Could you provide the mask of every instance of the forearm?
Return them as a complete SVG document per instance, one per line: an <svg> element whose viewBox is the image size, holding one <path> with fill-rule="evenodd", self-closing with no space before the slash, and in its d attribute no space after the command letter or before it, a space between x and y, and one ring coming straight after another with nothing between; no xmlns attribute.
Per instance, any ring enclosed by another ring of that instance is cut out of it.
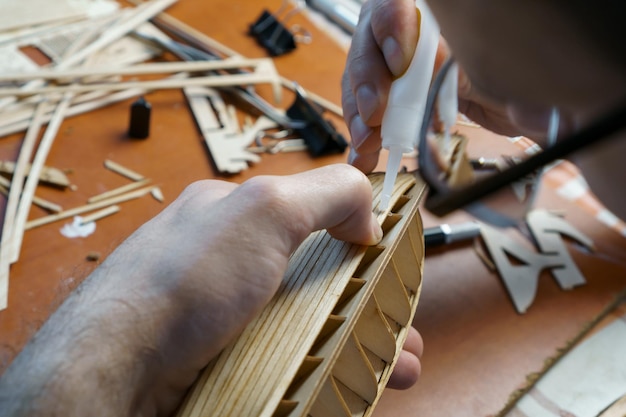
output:
<svg viewBox="0 0 626 417"><path fill-rule="evenodd" d="M237 300L245 298L248 293L234 284L240 280L215 279L219 267L209 268L199 261L218 266L220 255L211 260L211 244L203 245L187 238L188 234L169 223L178 217L161 216L140 229L124 243L99 267L85 281L50 318L0 379L0 416L43 416L47 415L84 416L167 415L175 409L200 371L248 321L247 315L243 317L237 313L245 310ZM198 246L197 256L190 256L184 245ZM182 258L177 249L188 254Z"/></svg>
<svg viewBox="0 0 626 417"><path fill-rule="evenodd" d="M106 296L106 289L100 286L102 271L97 270L53 315L8 369L0 382L0 409L4 415L27 415L31 416L58 415L70 416L77 415L113 415L118 416L143 414L142 393L135 392L135 387L146 385L137 383L149 376L150 351L135 338L128 338L128 334L136 336L136 329L126 329L133 321L128 318L135 315L133 308L114 296Z"/></svg>

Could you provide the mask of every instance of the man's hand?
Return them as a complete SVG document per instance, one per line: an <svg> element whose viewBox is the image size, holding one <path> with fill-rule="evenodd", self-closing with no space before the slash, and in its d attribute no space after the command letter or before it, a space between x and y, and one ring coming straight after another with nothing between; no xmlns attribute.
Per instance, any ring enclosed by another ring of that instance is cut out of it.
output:
<svg viewBox="0 0 626 417"><path fill-rule="evenodd" d="M312 231L326 229L336 238L364 245L376 244L382 238L382 231L371 211L372 203L371 184L363 174L348 165L335 165L285 177L266 176L256 177L240 185L210 180L194 183L159 215L136 231L70 296L17 358L0 381L0 409L8 415L139 415L168 415L175 409L200 372L261 310L273 296L283 277L291 253ZM420 337L412 332L391 386L406 387L415 381L419 372Z"/></svg>
<svg viewBox="0 0 626 417"><path fill-rule="evenodd" d="M413 56L418 40L418 18L413 0L368 0L362 7L359 23L353 36L342 80L342 101L344 116L351 135L350 163L367 174L377 166L382 141L380 129L392 81L402 75L407 69ZM549 108L536 109L525 106L507 104L481 92L466 75L463 68L459 68L458 94L459 98L459 111L475 122L496 133L511 136L523 135L535 139L542 139L546 134L549 117ZM451 52L443 37L440 42L435 63L435 73Z"/></svg>

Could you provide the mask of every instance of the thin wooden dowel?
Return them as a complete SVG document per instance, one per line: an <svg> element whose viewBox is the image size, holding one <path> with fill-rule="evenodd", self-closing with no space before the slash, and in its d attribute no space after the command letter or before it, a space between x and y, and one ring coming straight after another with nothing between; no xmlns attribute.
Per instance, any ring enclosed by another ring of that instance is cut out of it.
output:
<svg viewBox="0 0 626 417"><path fill-rule="evenodd" d="M39 175L47 157L50 149L63 120L67 109L69 108L73 95L67 94L59 104L41 140L30 170L30 174L27 179L21 195L16 217L14 229L14 239L11 247L10 262L13 263L17 261L19 257L23 235L24 227L30 208L36 187L39 179Z"/></svg>
<svg viewBox="0 0 626 417"><path fill-rule="evenodd" d="M47 166L43 166L41 171L39 179L40 182L63 188L68 187L71 185L69 180L63 171L57 168ZM0 172L14 176L17 164L11 161L0 160ZM30 164L26 163L25 168L26 171L25 176L29 176Z"/></svg>
<svg viewBox="0 0 626 417"><path fill-rule="evenodd" d="M108 169L116 173L134 181L141 181L145 179L144 176L116 162L108 159L104 161L104 166Z"/></svg>
<svg viewBox="0 0 626 417"><path fill-rule="evenodd" d="M71 217L84 213L131 200L139 198L151 192L152 186L150 186L121 195L113 197L109 199L66 210L59 213L32 220L26 223L25 230L27 230Z"/></svg>
<svg viewBox="0 0 626 417"><path fill-rule="evenodd" d="M215 40L172 16L164 12L152 20L159 26L164 26L173 32L182 34L189 41L199 44L204 45L206 49L218 52L227 57L242 57L244 56ZM305 89L308 98L315 102L322 107L340 117L343 117L343 112L341 107L322 97L313 92ZM296 85L293 81L279 74L280 83L284 87L295 92ZM139 4L136 0L132 3Z"/></svg>
<svg viewBox="0 0 626 417"><path fill-rule="evenodd" d="M17 161L13 170L12 181L7 188L9 188L9 194L5 210L4 223L2 229L2 245L4 250L5 243L12 239L13 235L14 222L26 176L27 167L32 156L33 151L40 132L45 104L44 102L40 102L36 107L31 124L28 129L24 138ZM5 255L3 249L0 253L0 257Z"/></svg>
<svg viewBox="0 0 626 417"><path fill-rule="evenodd" d="M141 75L149 75L182 72L191 72L227 70L247 68L255 68L264 66L273 65L271 59L267 58L248 59L236 57L225 60L169 62L141 64L134 65L126 67L101 67L75 68L63 70L50 69L48 70L40 70L33 72L27 72L4 74L0 75L0 81L10 82L15 81L27 81L35 79L54 80L70 79L88 77L122 76Z"/></svg>
<svg viewBox="0 0 626 417"><path fill-rule="evenodd" d="M276 84L277 80L273 67L266 66L262 69L257 67L257 72L225 75L202 76L183 79L169 79L138 81L129 81L113 83L73 84L68 85L36 87L31 89L11 88L0 89L0 96L13 96L24 97L39 94L62 93L80 93L105 90L110 91L116 91L134 88L139 88L147 90L176 89L191 86L224 87L270 83L268 84Z"/></svg>
<svg viewBox="0 0 626 417"><path fill-rule="evenodd" d="M10 187L9 193L2 230L2 240L0 243L0 311L5 309L8 304L8 297L9 275L15 243L15 234L23 234L23 230L16 232L16 223L15 219L18 211L24 180L25 170L24 166L30 158L41 127L43 110L44 104L40 103L35 111L31 125L28 130L22 145L16 168L14 173L13 182L14 186Z"/></svg>
<svg viewBox="0 0 626 417"><path fill-rule="evenodd" d="M145 89L129 89L108 94L110 92L104 91L99 91L91 92L78 96L66 113L66 117L74 116L85 113L134 97L147 93ZM0 128L0 137L23 131L29 127L32 111L25 115L25 120ZM51 119L54 106L50 104L43 119L43 123L47 123ZM180 73L170 77L172 79L177 79L186 77L188 75ZM0 126L3 124L0 121Z"/></svg>
<svg viewBox="0 0 626 417"><path fill-rule="evenodd" d="M34 112L38 104L42 101L40 96L33 96L22 100L15 105L4 110L0 119L0 126L5 127L13 124L31 120ZM100 99L108 93L105 91L96 91L75 96L71 106L66 115L70 115L79 104L83 104L89 102L93 102ZM62 99L62 95L50 94L45 96L45 117L49 118L43 121L47 122L58 101Z"/></svg>
<svg viewBox="0 0 626 417"><path fill-rule="evenodd" d="M62 211L63 209L61 205L54 203L39 197L35 195L34 197L33 195L33 204L34 204L43 209L53 213L58 213Z"/></svg>
<svg viewBox="0 0 626 417"><path fill-rule="evenodd" d="M39 197L35 195L32 200L34 204L48 211L56 213L62 211L62 206ZM8 197L11 184L10 181L5 178L0 176L0 193Z"/></svg>
<svg viewBox="0 0 626 417"><path fill-rule="evenodd" d="M66 114L66 116L73 116L89 112L127 99L147 93L145 89L129 89L107 95L99 99L78 104L71 107ZM28 128L30 124L30 119L28 119L0 128L0 137L16 133L24 130ZM43 123L49 122L53 113L47 113L43 119ZM107 93L104 91L99 91L97 94L101 96Z"/></svg>
<svg viewBox="0 0 626 417"><path fill-rule="evenodd" d="M120 211L120 207L117 205L112 205L89 215L82 217L81 225L82 225L99 220L103 218L111 215L116 213Z"/></svg>
<svg viewBox="0 0 626 417"><path fill-rule="evenodd" d="M151 179L144 179L113 189L108 191L94 196L87 200L88 203L93 203L107 199L142 187L150 183Z"/></svg>
<svg viewBox="0 0 626 417"><path fill-rule="evenodd" d="M154 0L137 7L129 17L125 18L120 22L109 30L103 35L77 53L66 59L59 64L57 68L69 68L74 66L82 61L89 56L107 46L128 33L140 25L161 12L176 2L176 0Z"/></svg>
<svg viewBox="0 0 626 417"><path fill-rule="evenodd" d="M80 51L80 49L86 48L90 41L96 37L105 27L111 25L114 21L123 17L128 11L128 9L122 9L122 10L114 13L109 16L105 16L98 21L94 19L89 19L94 25L89 27L88 29L81 33L63 53L61 58L61 62L69 59Z"/></svg>

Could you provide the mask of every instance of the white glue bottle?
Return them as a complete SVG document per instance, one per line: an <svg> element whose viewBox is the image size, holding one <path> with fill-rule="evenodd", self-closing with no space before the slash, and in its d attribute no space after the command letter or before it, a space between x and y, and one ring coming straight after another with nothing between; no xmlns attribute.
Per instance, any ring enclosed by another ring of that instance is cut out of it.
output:
<svg viewBox="0 0 626 417"><path fill-rule="evenodd" d="M403 154L411 152L415 149L424 114L428 91L432 77L436 54L439 41L439 27L424 0L415 0L418 16L419 29L418 41L415 53L407 70L404 74L392 82L387 105L383 118L381 128L382 146L389 151L388 159L379 209L383 211L387 210Z"/></svg>

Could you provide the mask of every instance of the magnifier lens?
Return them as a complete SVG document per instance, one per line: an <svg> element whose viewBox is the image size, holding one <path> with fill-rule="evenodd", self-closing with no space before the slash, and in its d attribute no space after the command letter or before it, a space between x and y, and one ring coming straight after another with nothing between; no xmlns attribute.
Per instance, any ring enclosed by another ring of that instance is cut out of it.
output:
<svg viewBox="0 0 626 417"><path fill-rule="evenodd" d="M439 134L432 134L427 135L425 144L420 148L420 152L424 152L420 159L420 170L429 176L432 190L441 198L447 195L464 193L469 187L490 177L499 175L519 163L538 150L537 146L524 146L532 143L518 138L512 139L497 135L475 127L468 127L461 131L454 131L451 135ZM537 191L540 173L534 173L508 185L495 192L468 205L464 208L482 220L498 226L514 225L524 219L525 215L531 207ZM483 136L478 140L477 135Z"/></svg>

